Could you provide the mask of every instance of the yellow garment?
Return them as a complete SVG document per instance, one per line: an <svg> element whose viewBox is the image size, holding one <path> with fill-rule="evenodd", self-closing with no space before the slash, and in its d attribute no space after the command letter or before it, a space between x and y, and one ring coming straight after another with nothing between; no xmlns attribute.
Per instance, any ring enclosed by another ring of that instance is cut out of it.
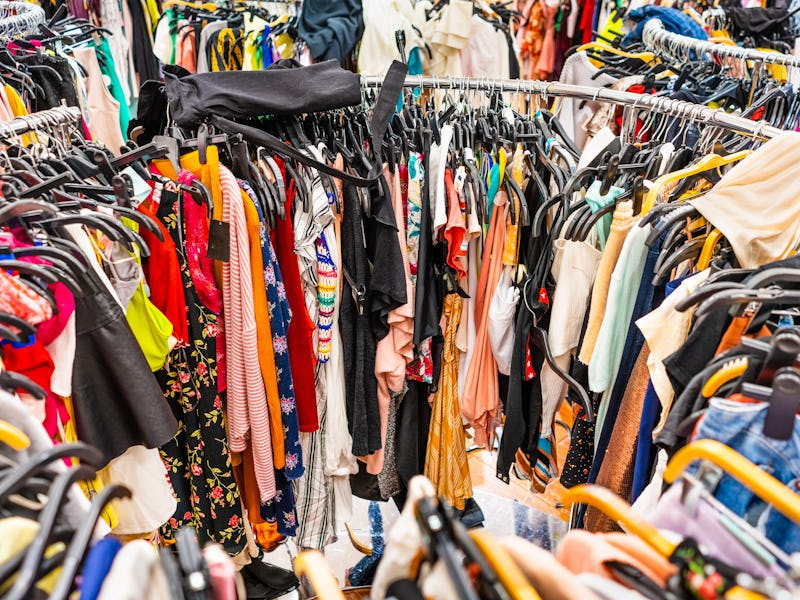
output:
<svg viewBox="0 0 800 600"><path fill-rule="evenodd" d="M443 313L447 321L443 351L443 361L438 387L434 397L427 447L424 473L436 488L437 494L458 509L464 509L465 500L472 497L473 493L470 473L467 459L465 434L458 402L458 373L460 353L456 345L456 335L461 318L462 308L462 298L457 294L450 294L445 297Z"/></svg>
<svg viewBox="0 0 800 600"><path fill-rule="evenodd" d="M230 28L225 28L220 31L217 40L216 47L212 48L211 55L211 63L210 67L212 72L225 71L237 71L242 69L244 57L243 48L243 41L238 39L236 31Z"/></svg>
<svg viewBox="0 0 800 600"><path fill-rule="evenodd" d="M169 320L148 298L145 291L144 282L140 281L135 293L128 305L126 313L126 318L147 360L151 370L156 371L162 368L173 345L172 338L173 326Z"/></svg>
<svg viewBox="0 0 800 600"><path fill-rule="evenodd" d="M70 418L68 422L62 426L62 438L65 443L71 443L79 441L77 433L74 415L74 410L71 397L63 397L64 404ZM88 498L92 498L104 488L102 473L101 469L93 481L86 482L82 481L78 483L84 493ZM111 504L107 504L101 516L111 529L116 528L119 524L119 520L113 509ZM74 458L72 462L77 462Z"/></svg>
<svg viewBox="0 0 800 600"><path fill-rule="evenodd" d="M507 218L506 229L506 237L503 255L503 262L504 266L515 266L518 260L519 232L521 208L520 202L514 194L512 194L515 210L516 221L512 224L510 210ZM521 144L518 144L512 159L512 178L522 190L524 176L524 152Z"/></svg>
<svg viewBox="0 0 800 600"><path fill-rule="evenodd" d="M7 98L12 112L15 117L27 116L29 113L25 104L22 100L18 93L12 86L5 84L4 86ZM23 146L26 146L37 143L37 138L35 133L21 135Z"/></svg>
<svg viewBox="0 0 800 600"><path fill-rule="evenodd" d="M244 54L242 70L261 70L263 67L263 61L261 57L261 35L268 24L267 21L257 16L246 13L244 19Z"/></svg>
<svg viewBox="0 0 800 600"><path fill-rule="evenodd" d="M39 522L20 517L11 517L0 520L0 562L5 562L26 549L31 543L40 529ZM61 567L58 567L37 582L35 587L48 595L52 592L61 574ZM50 545L46 550L44 555L47 559L67 549L64 543L59 542ZM17 578L16 574L0 585L0 594L5 594L13 585Z"/></svg>
<svg viewBox="0 0 800 600"><path fill-rule="evenodd" d="M779 83L785 83L788 78L788 69L783 65L778 64L764 63L763 68ZM763 48L759 47L757 50L764 52L779 54L777 50L770 48Z"/></svg>
<svg viewBox="0 0 800 600"><path fill-rule="evenodd" d="M623 19L618 17L616 18L612 15L610 15L607 21L599 34L598 34L597 39L601 44L603 40L612 40L624 36L623 27Z"/></svg>
<svg viewBox="0 0 800 600"><path fill-rule="evenodd" d="M141 0L142 5L147 24L152 38L152 32L154 32L161 14L157 0Z"/></svg>
<svg viewBox="0 0 800 600"><path fill-rule="evenodd" d="M294 54L294 39L287 33L283 33L276 36L274 42L277 49L281 57L281 58L288 59L293 58Z"/></svg>

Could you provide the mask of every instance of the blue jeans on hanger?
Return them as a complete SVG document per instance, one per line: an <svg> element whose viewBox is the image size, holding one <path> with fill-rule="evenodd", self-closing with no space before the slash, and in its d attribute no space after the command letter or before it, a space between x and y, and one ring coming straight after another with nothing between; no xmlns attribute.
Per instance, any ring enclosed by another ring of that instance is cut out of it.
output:
<svg viewBox="0 0 800 600"><path fill-rule="evenodd" d="M708 410L697 425L697 431L693 440L712 439L722 442L777 479L796 493L800 493L800 420L795 416L795 427L790 440L778 440L767 437L762 431L768 407L767 403L746 403L715 398L711 402ZM722 503L760 530L772 541L787 553L800 552L800 527L785 517L774 508L758 498L754 493L728 475L724 475L714 491L714 496ZM699 466L695 463L687 472L696 472Z"/></svg>

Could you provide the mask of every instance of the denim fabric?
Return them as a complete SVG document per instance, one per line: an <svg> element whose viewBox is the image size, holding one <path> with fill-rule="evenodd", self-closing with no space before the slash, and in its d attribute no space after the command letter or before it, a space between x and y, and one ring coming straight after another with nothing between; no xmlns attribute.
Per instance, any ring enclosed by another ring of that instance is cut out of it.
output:
<svg viewBox="0 0 800 600"><path fill-rule="evenodd" d="M785 441L768 438L763 432L763 426L768 407L768 403L743 403L715 398L711 402L707 412L698 424L694 440L713 439L724 443L796 492L800 491L800 423L796 423L792 438ZM800 527L758 498L755 494L728 475L724 475L713 494L723 504L755 526L780 548L789 553L800 551ZM697 465L693 465L693 470L698 469Z"/></svg>

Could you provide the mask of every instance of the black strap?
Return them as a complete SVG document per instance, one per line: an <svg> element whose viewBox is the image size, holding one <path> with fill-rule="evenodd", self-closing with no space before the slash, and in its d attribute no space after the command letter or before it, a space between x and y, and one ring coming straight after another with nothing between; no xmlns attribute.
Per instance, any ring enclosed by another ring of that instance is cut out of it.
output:
<svg viewBox="0 0 800 600"><path fill-rule="evenodd" d="M365 177L356 176L334 168L325 163L318 161L294 147L285 143L275 136L262 130L235 122L217 115L209 116L209 122L227 134L240 134L250 142L287 157L292 158L303 164L353 185L367 187L377 182L382 173L382 140L387 129L398 99L401 93L407 70L407 66L398 61L394 61L387 72L373 110L370 126L373 152L376 159L369 174Z"/></svg>

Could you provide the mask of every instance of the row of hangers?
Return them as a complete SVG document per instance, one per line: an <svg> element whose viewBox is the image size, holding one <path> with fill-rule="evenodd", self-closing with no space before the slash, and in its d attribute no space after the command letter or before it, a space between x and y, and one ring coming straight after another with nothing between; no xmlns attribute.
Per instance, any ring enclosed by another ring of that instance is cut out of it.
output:
<svg viewBox="0 0 800 600"><path fill-rule="evenodd" d="M425 545L423 561L442 560L447 567L447 574L460 598L507 598L513 600L534 600L542 597L527 579L504 549L490 533L482 529L466 531L441 502L431 498L422 498L414 508ZM800 501L795 493L730 448L714 440L700 440L685 446L668 463L663 480L669 485L682 478L690 485L700 485L697 481L684 474L688 467L698 461L721 469L796 523L800 525ZM667 537L644 517L633 511L625 501L605 488L595 485L583 484L568 490L562 499L565 506L585 505L594 507L609 517L629 534L637 537L666 559L672 559L680 545L678 541ZM299 577L306 577L320 600L341 600L345 597L323 555L317 551L305 551L295 559L295 571ZM734 588L727 598L757 598L747 588ZM411 578L403 589L410 590L408 597L422 597ZM385 552L392 552L390 545Z"/></svg>
<svg viewBox="0 0 800 600"><path fill-rule="evenodd" d="M153 144L137 147L133 143L122 154L114 155L105 148L84 140L77 129L74 115L69 111L54 109L18 119L14 128L18 135L32 128L38 141L27 148L13 143L14 138L7 139L9 146L0 153L0 162L5 170L0 176L3 198L0 202L0 225L14 225L27 232L28 238L41 243L23 248L0 247L0 267L14 273L16 278L48 303L57 312L57 302L44 284L60 281L77 297L95 290L100 283L95 279L83 253L63 230L66 225L79 224L102 233L131 252L144 257L149 256L149 247L138 233L121 222L122 218L129 219L162 240L160 227L151 217L135 209L136 197L129 169L143 179L152 179L147 167L148 160L166 156L166 149ZM0 328L5 338L16 343L27 343L35 333L35 329L11 315L0 314ZM19 375L2 372L0 386L11 389L22 388L41 399L45 391ZM211 213L211 193L198 181L189 186L181 184L191 196ZM46 259L40 263L26 262L31 257ZM48 144L46 153L41 149L44 139Z"/></svg>
<svg viewBox="0 0 800 600"><path fill-rule="evenodd" d="M68 503L75 483L92 480L103 461L102 455L91 446L80 442L58 445L40 452L24 462L14 461L15 453L30 448L30 438L13 424L0 419L0 442L12 450L0 467L0 511L6 517L13 516L36 520L40 527L31 542L0 564L0 586L4 588L3 597L10 600L28 598L42 579L61 569L48 597L54 600L70 598L75 591L79 575L95 537L95 529L107 506L114 501L126 501L132 494L124 485L105 486L91 501L89 508L79 524L69 524L62 511ZM189 597L199 600L212 597L210 577L195 532L186 526L177 532L174 548L161 548L160 561L172 598L177 600ZM66 459L73 462L71 467L63 468ZM58 542L64 543L63 549L58 550Z"/></svg>

